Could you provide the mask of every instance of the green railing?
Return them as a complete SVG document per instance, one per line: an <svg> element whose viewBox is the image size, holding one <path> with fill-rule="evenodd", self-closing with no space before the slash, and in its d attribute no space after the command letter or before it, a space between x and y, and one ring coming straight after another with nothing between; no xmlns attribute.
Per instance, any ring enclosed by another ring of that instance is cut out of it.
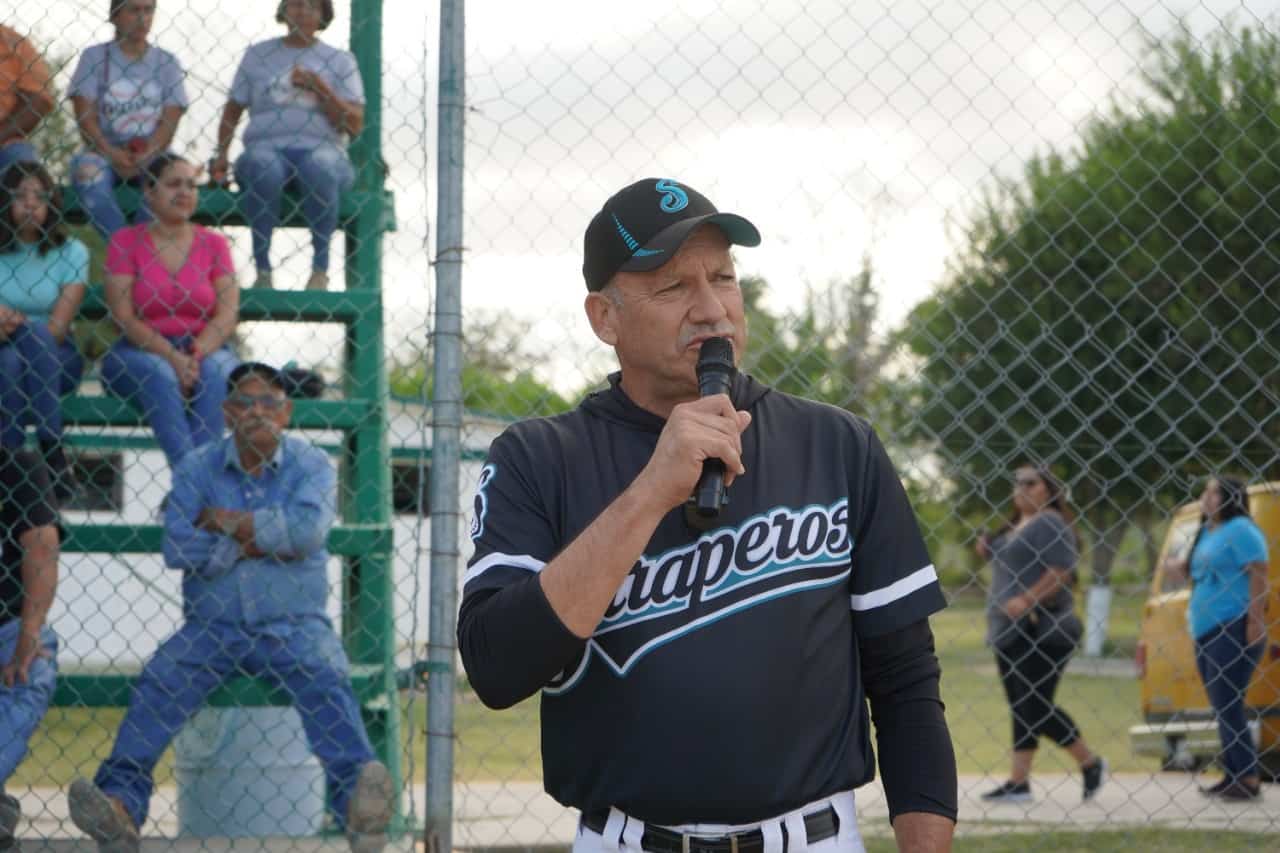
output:
<svg viewBox="0 0 1280 853"><path fill-rule="evenodd" d="M297 400L292 423L294 429L340 431L344 434L338 455L347 487L340 502L340 521L329 537L329 551L343 559L341 635L352 665L352 683L362 708L363 720L381 760L387 764L399 789L404 785L400 748L399 680L395 666L389 466L381 288L381 234L395 228L393 196L384 186L385 171L381 155L381 0L353 0L351 43L366 85L365 130L349 149L357 171L356 185L341 199L340 226L347 236L346 289L340 292L244 290L241 295L241 321L342 323L346 330L341 400ZM162 531L157 525L68 523L64 552L151 553L160 551ZM121 672L63 673L53 700L58 706L126 706L136 675ZM116 397L75 395L63 401L67 424L76 427L141 427L145 422L131 406ZM238 191L208 187L200 189L195 221L215 226L243 225ZM255 679L240 678L215 692L210 705L289 705L285 693ZM91 288L80 314L91 320L107 315L99 285ZM108 444L120 436L81 431L70 436L78 449ZM282 227L305 227L295 196L287 195L282 206ZM120 187L116 197L124 210L133 211L141 201L136 188ZM73 189L63 188L68 220L85 221ZM395 831L407 830L398 797ZM130 440L149 442L149 433Z"/></svg>

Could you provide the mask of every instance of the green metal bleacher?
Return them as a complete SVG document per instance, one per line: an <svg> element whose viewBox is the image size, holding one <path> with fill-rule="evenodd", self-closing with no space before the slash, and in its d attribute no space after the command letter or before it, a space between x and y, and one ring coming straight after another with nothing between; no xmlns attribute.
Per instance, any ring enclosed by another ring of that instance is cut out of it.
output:
<svg viewBox="0 0 1280 853"><path fill-rule="evenodd" d="M400 726L392 600L393 544L390 510L390 457L386 443L387 391L383 360L383 314L381 279L381 234L395 228L394 199L384 186L385 171L380 154L381 48L381 13L379 0L356 0L350 41L366 84L365 132L351 145L351 156L357 170L356 186L341 199L340 228L346 233L346 290L329 292L242 289L240 321L339 323L346 328L341 399L296 400L291 428L340 432L343 436L337 459L345 474L339 521L329 537L329 550L343 560L341 634L352 665L352 681L370 737L397 783L401 785ZM150 441L142 418L126 401L110 396L76 394L64 399L64 414L77 449L92 448L97 439L109 444L113 436L76 427L133 427L137 432L131 443ZM63 552L132 554L159 553L162 531L157 525L68 523ZM62 707L126 706L136 674L124 672L63 672L53 702ZM194 220L215 227L244 225L236 190L202 187ZM209 703L220 706L289 704L283 692L259 680L240 677L216 692ZM79 315L90 321L107 316L100 286L92 286ZM305 227L295 197L287 194L282 209L281 227ZM63 188L67 219L73 223L86 221L72 189ZM136 188L120 187L116 196L126 213L135 209L141 199Z"/></svg>

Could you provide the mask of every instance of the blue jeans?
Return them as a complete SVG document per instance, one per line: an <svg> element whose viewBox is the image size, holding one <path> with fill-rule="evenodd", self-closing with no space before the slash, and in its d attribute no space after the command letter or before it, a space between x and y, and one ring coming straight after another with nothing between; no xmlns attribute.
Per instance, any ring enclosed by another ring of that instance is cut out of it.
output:
<svg viewBox="0 0 1280 853"><path fill-rule="evenodd" d="M100 373L105 389L128 401L144 415L172 469L193 449L221 435L224 424L222 405L226 395L226 380L240 360L225 346L205 356L200 365L200 376L189 398L184 396L173 368L164 358L137 348L122 338L102 357ZM190 345L189 337L169 338L174 346L185 351Z"/></svg>
<svg viewBox="0 0 1280 853"><path fill-rule="evenodd" d="M337 227L340 194L354 183L354 170L345 152L337 146L327 145L316 148L277 148L267 145L255 145L242 153L235 165L235 173L242 190L240 206L251 227L253 253L256 268L261 271L271 270L270 247L272 233L279 221L279 211L283 190L290 185L300 194L302 212L310 228L313 248L312 270L328 271L331 236Z"/></svg>
<svg viewBox="0 0 1280 853"><path fill-rule="evenodd" d="M70 164L71 182L77 194L80 205L85 211L92 225L103 238L108 241L113 233L126 225L127 221L114 195L115 187L125 182L113 169L109 161L98 153L85 150L73 156ZM136 213L135 220L141 222L151 220L150 212L143 203Z"/></svg>
<svg viewBox="0 0 1280 853"><path fill-rule="evenodd" d="M20 140L0 147L0 175L4 172L10 164L17 162L38 162L40 158L37 151L31 143L24 140Z"/></svg>
<svg viewBox="0 0 1280 853"><path fill-rule="evenodd" d="M324 768L329 794L329 806L341 827L345 824L348 802L361 768L375 756L361 721L359 707L350 683L348 662L337 635L323 616L251 626L241 623L188 622L160 646L139 677L111 754L96 773L94 783L106 793L121 799L138 827L146 819L153 787L153 768L175 735L215 688L234 675L262 677L286 689L301 717L309 746Z"/></svg>
<svg viewBox="0 0 1280 853"><path fill-rule="evenodd" d="M6 342L0 343L0 447L19 448L25 441L24 424L33 423L38 439L45 441L61 439L63 424L60 397L78 386L83 368L83 359L69 336L59 345L44 323L28 322L18 328Z"/></svg>
<svg viewBox="0 0 1280 853"><path fill-rule="evenodd" d="M1229 623L1222 624L1194 640L1196 664L1216 716L1222 749L1220 761L1228 778L1233 780L1258 774L1257 756L1247 724L1244 699L1250 681L1260 659L1263 643L1245 646L1246 619L1242 617Z"/></svg>
<svg viewBox="0 0 1280 853"><path fill-rule="evenodd" d="M40 639L44 656L37 658L30 667L28 681L8 689L0 681L0 791L26 755L29 741L48 709L54 692L57 673L56 660L57 640L53 630L46 625L42 630ZM14 619L0 626L0 664L9 663L15 649L21 620Z"/></svg>

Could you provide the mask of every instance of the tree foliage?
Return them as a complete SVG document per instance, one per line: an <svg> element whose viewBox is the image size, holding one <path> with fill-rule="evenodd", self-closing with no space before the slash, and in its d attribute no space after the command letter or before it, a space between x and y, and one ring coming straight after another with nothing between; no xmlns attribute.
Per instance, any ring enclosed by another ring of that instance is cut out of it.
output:
<svg viewBox="0 0 1280 853"><path fill-rule="evenodd" d="M513 419L566 412L573 404L536 376L528 366L536 363L533 357L521 351L518 342L526 338L525 330L511 317L480 317L472 320L464 335L464 350L461 377L463 405L470 412L495 417ZM389 385L392 395L429 401L433 393L432 357L429 347L407 346L404 354L395 360L389 372Z"/></svg>
<svg viewBox="0 0 1280 853"><path fill-rule="evenodd" d="M823 292L809 291L796 312L782 314L769 312L763 301L767 283L759 277L747 277L741 280L749 332L749 346L743 358L743 369L762 382L786 392L829 403L866 415L882 397L882 372L890 352L886 342L877 339L874 327L878 318L879 298L874 285L874 270L866 258L860 270L847 279L835 282Z"/></svg>
<svg viewBox="0 0 1280 853"><path fill-rule="evenodd" d="M917 436L931 440L961 480L962 509L980 513L1007 504L1010 465L1027 458L1046 460L1073 484L1073 497L1095 535L1094 572L1105 581L1115 546L1128 523L1161 513L1190 496L1190 478L1209 471L1240 469L1252 476L1275 474L1276 442L1280 435L1280 284L1280 43L1275 28L1223 30L1200 43L1186 29L1150 46L1151 64L1143 73L1149 97L1136 106L1114 105L1086 128L1076 149L1033 157L1019 180L996 187L969 229L965 251L940 289L913 311L902 336L923 364L915 403Z"/></svg>

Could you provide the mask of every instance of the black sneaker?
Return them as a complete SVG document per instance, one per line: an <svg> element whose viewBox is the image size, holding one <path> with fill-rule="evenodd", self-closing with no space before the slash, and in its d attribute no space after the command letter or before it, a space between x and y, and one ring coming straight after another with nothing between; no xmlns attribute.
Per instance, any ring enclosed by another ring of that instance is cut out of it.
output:
<svg viewBox="0 0 1280 853"><path fill-rule="evenodd" d="M1212 786L1204 787L1203 786L1198 789L1200 794L1211 797L1216 796L1232 784L1229 778L1225 777Z"/></svg>
<svg viewBox="0 0 1280 853"><path fill-rule="evenodd" d="M1092 763L1082 768L1083 784L1083 792L1082 797L1085 802L1092 799L1105 782L1108 775L1109 767L1105 758L1097 756Z"/></svg>
<svg viewBox="0 0 1280 853"><path fill-rule="evenodd" d="M1236 781L1227 785L1215 795L1218 799L1226 801L1245 802L1259 800L1262 795L1260 784L1251 785L1243 781Z"/></svg>
<svg viewBox="0 0 1280 853"><path fill-rule="evenodd" d="M1030 802L1032 798L1029 782L1015 783L1011 781L1007 781L996 788L981 795L982 801L997 803L1009 803Z"/></svg>
<svg viewBox="0 0 1280 853"><path fill-rule="evenodd" d="M16 828L21 813L19 801L10 795L0 793L0 851L17 851Z"/></svg>

